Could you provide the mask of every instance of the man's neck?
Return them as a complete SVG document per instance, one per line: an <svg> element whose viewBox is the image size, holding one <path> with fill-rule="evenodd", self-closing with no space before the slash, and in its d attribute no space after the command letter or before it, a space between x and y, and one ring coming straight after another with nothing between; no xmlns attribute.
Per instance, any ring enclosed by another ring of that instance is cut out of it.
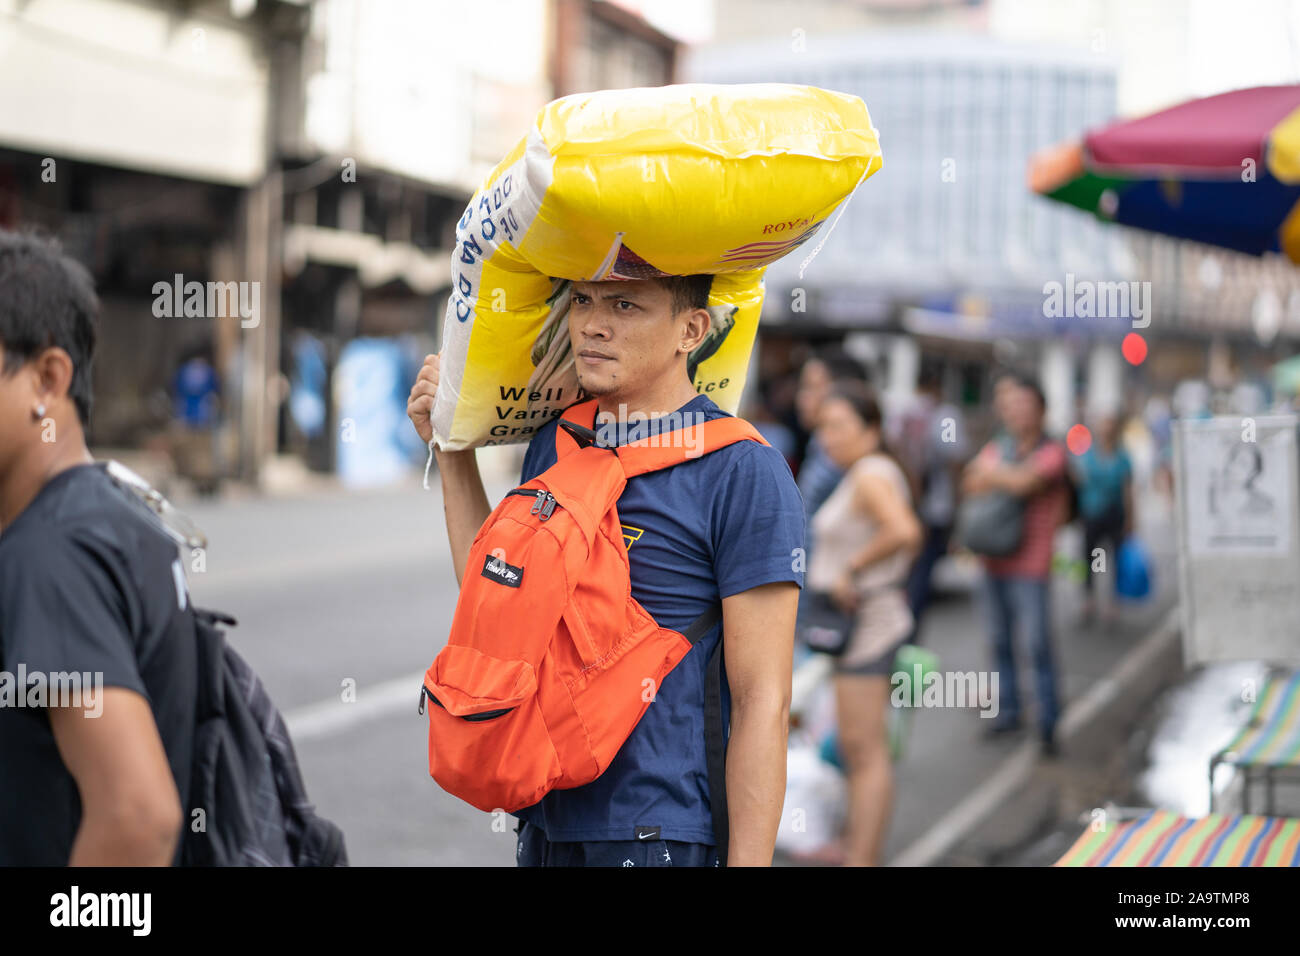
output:
<svg viewBox="0 0 1300 956"><path fill-rule="evenodd" d="M0 477L0 533L11 525L31 503L50 480L60 473L78 465L94 463L81 435L77 435L61 442L51 443L46 450L28 455L7 474Z"/></svg>
<svg viewBox="0 0 1300 956"><path fill-rule="evenodd" d="M1030 450L1037 445L1042 435L1042 430L1039 428L1020 435L1016 437L1017 445L1020 452L1024 452Z"/></svg>
<svg viewBox="0 0 1300 956"><path fill-rule="evenodd" d="M625 421L629 419L656 419L667 415L679 409L695 398L697 394L689 381L684 379L667 387L635 393L619 392L598 397L597 416L606 420Z"/></svg>

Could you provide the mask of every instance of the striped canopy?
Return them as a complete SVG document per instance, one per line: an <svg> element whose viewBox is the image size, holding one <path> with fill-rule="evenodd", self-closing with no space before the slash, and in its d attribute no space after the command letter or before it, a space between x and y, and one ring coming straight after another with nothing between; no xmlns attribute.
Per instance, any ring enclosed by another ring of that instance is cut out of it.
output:
<svg viewBox="0 0 1300 956"><path fill-rule="evenodd" d="M1239 766L1258 766L1291 767L1300 766L1300 671L1284 681L1276 680L1270 681L1258 699L1250 718L1237 737L1216 756L1216 760Z"/></svg>
<svg viewBox="0 0 1300 956"><path fill-rule="evenodd" d="M1083 209L1109 221L1254 254L1277 251L1300 263L1300 85L1244 89L1196 100L1138 119L1118 123L1087 133L1081 142L1067 143L1032 157L1029 169L1030 186L1036 192Z"/></svg>
<svg viewBox="0 0 1300 956"><path fill-rule="evenodd" d="M1160 867L1193 866L1197 867L1300 866L1300 820L1280 817L1207 815L1201 818L1188 818L1169 811L1151 810L1134 820L1114 825L1099 831L1087 830L1054 866L1118 867L1123 866Z"/></svg>

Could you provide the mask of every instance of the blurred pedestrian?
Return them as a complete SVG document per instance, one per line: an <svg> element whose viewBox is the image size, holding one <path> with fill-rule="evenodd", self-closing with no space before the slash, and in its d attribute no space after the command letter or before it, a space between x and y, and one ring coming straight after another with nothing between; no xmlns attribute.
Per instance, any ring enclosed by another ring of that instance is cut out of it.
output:
<svg viewBox="0 0 1300 956"><path fill-rule="evenodd" d="M1121 421L1117 415L1106 415L1096 423L1095 440L1086 451L1074 460L1078 492L1079 510L1083 525L1083 558L1086 568L1084 583L1085 594L1081 615L1083 624L1090 624L1097 611L1092 567L1096 549L1105 548L1107 567L1113 568L1119 547L1131 533L1134 526L1132 463L1120 441ZM1113 624L1115 616L1113 601L1106 604L1102 623Z"/></svg>
<svg viewBox="0 0 1300 956"><path fill-rule="evenodd" d="M908 478L883 441L881 408L865 384L841 381L832 385L821 408L816 435L828 458L846 475L812 518L813 545L807 579L808 589L831 594L842 610L853 615L853 632L844 653L836 658L834 683L837 705L838 751L848 778L849 802L843 856L846 865L878 865L892 803L893 783L887 724L891 676L896 649L906 640L913 626L904 588L910 564L923 539L921 526L912 510Z"/></svg>
<svg viewBox="0 0 1300 956"><path fill-rule="evenodd" d="M1023 507L1022 533L1018 548L1006 557L983 557L985 568L982 602L999 682L999 713L989 730L996 735L1020 728L1020 710L1014 641L1019 634L1028 640L1036 677L1039 736L1046 753L1055 753L1055 730L1059 715L1059 699L1052 644L1049 592L1054 536L1066 514L1066 452L1063 444L1044 434L1045 396L1035 381L1022 376L1003 385L997 404L1006 434L989 442L968 466L963 477L963 492L969 496L1001 491L1020 499Z"/></svg>
<svg viewBox="0 0 1300 956"><path fill-rule="evenodd" d="M172 452L177 473L194 483L197 491L204 496L214 494L219 485L215 443L216 428L219 418L221 387L215 368L203 350L191 352L178 367L172 383L174 418L172 433Z"/></svg>
<svg viewBox="0 0 1300 956"><path fill-rule="evenodd" d="M0 865L166 865L176 861L189 788L197 672L194 626L176 546L150 511L92 460L83 437L91 409L91 370L98 305L89 274L51 244L37 238L0 232L0 761L6 784L0 787Z"/></svg>
<svg viewBox="0 0 1300 956"><path fill-rule="evenodd" d="M843 476L843 472L826 453L816 434L822 407L832 386L839 381L854 381L865 384L866 376L862 365L838 347L823 349L808 359L801 370L796 398L796 406L801 427L807 432L801 463L796 475L798 485L809 519L829 496ZM807 534L805 540L811 542Z"/></svg>
<svg viewBox="0 0 1300 956"><path fill-rule="evenodd" d="M917 386L917 401L904 415L900 427L899 447L905 457L904 462L912 479L918 515L924 528L924 543L910 571L907 584L908 602L914 621L909 641L918 641L921 620L932 593L932 580L935 566L948 550L955 519L961 468L969 453L963 417L958 407L943 401L941 369L931 363L922 367Z"/></svg>

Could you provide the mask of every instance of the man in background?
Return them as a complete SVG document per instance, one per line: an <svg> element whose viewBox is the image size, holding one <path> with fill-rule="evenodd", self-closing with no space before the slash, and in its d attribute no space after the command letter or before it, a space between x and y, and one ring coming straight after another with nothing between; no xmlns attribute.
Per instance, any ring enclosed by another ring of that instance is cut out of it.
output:
<svg viewBox="0 0 1300 956"><path fill-rule="evenodd" d="M966 468L962 484L964 494L978 495L999 489L1023 500L1023 534L1017 551L1005 557L984 557L985 575L982 597L995 665L999 674L999 714L989 731L996 734L1019 730L1021 702L1018 691L1014 639L1020 633L1028 640L1036 677L1039 734L1045 753L1056 753L1055 731L1060 709L1052 643L1049 593L1054 537L1066 514L1066 455L1064 445L1044 434L1045 396L1034 380L1023 376L999 387L998 408L1006 434L989 442Z"/></svg>

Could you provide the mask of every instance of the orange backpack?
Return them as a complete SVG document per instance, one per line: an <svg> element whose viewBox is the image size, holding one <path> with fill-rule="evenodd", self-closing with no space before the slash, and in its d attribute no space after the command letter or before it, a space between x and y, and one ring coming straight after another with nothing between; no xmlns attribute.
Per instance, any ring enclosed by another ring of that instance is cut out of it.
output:
<svg viewBox="0 0 1300 956"><path fill-rule="evenodd" d="M691 426L695 433L669 431L618 447L602 446L594 432L595 400L568 408L556 432L557 464L508 494L486 520L472 545L449 639L424 676L419 713L429 700L429 769L440 787L482 810L511 812L535 804L551 790L579 787L601 776L642 717L666 675L722 617L717 604L682 633L660 627L631 595L628 556L616 505L629 477L667 468L741 440L766 442L748 422L728 416ZM717 727L710 742L710 781L716 831L726 817L721 778L713 780L726 743ZM720 726L720 700L706 702ZM721 849L728 834L715 833Z"/></svg>

